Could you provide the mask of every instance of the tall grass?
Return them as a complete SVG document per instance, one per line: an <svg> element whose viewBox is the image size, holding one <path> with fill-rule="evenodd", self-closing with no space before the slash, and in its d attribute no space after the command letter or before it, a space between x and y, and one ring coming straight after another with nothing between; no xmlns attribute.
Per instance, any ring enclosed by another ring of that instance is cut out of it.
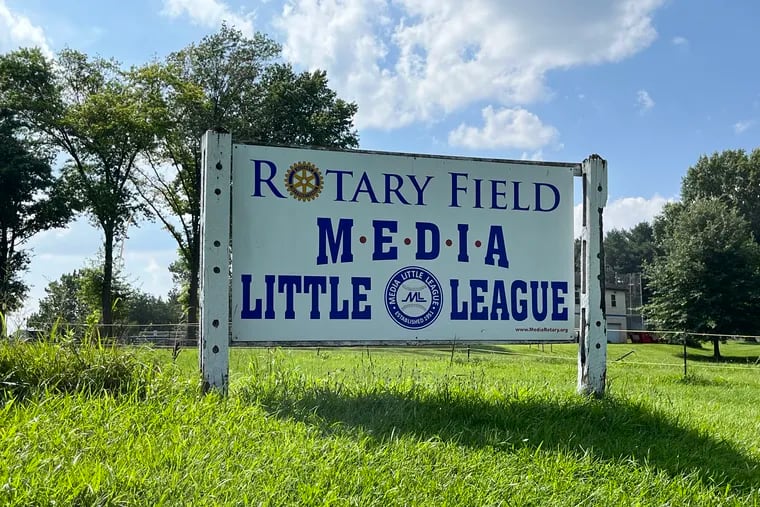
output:
<svg viewBox="0 0 760 507"><path fill-rule="evenodd" d="M54 332L49 339L34 342L0 341L0 403L4 399L23 399L36 394L75 393L96 394L100 393L144 395L159 367L158 362L145 351L104 346L98 341L75 342Z"/></svg>
<svg viewBox="0 0 760 507"><path fill-rule="evenodd" d="M576 396L574 346L548 348L502 347L471 354L431 349L233 350L231 395L226 398L199 395L196 357L188 352L181 354L177 368L171 366L171 351L149 352L150 359L163 361L164 373L152 373L142 385L150 385L144 396L116 396L112 390L52 389L0 408L0 505L698 505L760 505L760 420L757 410L760 369L750 366L716 368L700 363L686 382L678 373L676 347L639 347L626 360L609 362L610 391L605 400ZM612 346L609 357L621 357L629 349Z"/></svg>

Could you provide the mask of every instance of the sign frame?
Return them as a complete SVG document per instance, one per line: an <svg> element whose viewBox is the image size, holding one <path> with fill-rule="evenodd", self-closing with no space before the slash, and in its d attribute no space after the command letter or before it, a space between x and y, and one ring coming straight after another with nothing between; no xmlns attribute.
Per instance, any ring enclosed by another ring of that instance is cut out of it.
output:
<svg viewBox="0 0 760 507"><path fill-rule="evenodd" d="M231 133L209 130L204 135L202 141L201 224L201 276L199 360L203 381L204 391L213 390L227 393L229 378L229 350L232 340L231 270L232 246L232 171L234 150ZM602 213L606 203L607 163L597 155L593 155L581 163L516 161L499 159L469 158L351 150L319 150L324 151L346 151L353 154L406 156L450 160L508 163L529 166L551 166L569 168L574 176L582 178L584 191L582 243L581 298L581 321L578 336L578 391L599 396L603 395L606 372L606 324L603 291ZM325 340L245 341L250 346L323 346L439 344L465 343L454 339L415 339L384 340ZM542 343L535 339L496 339L480 340L468 339L466 343ZM551 339L550 343L574 341ZM290 146L286 148L315 149Z"/></svg>

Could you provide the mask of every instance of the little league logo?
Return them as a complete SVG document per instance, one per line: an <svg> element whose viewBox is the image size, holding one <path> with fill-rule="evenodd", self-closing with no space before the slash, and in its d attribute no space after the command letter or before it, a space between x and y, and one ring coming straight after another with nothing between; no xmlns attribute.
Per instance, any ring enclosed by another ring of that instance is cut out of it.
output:
<svg viewBox="0 0 760 507"><path fill-rule="evenodd" d="M442 293L440 284L434 275L429 271L421 267L411 266L400 269L390 277L385 290L385 304L389 315L397 324L406 329L415 330L423 329L433 323L440 314L442 307Z"/></svg>

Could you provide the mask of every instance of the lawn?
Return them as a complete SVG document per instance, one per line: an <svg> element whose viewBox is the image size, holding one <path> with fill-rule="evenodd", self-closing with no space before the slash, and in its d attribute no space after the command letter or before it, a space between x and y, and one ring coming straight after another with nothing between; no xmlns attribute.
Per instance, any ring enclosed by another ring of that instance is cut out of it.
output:
<svg viewBox="0 0 760 507"><path fill-rule="evenodd" d="M721 347L727 362L709 362L710 349L689 349L688 377L684 378L680 347L665 345L609 345L608 393L602 401L576 395L576 345L484 347L465 348L347 349L232 349L230 395L226 398L198 394L197 353L185 349L173 364L170 351L130 350L74 351L64 344L0 345L0 384L6 396L0 403L0 505L464 505L760 505L760 345L730 343Z"/></svg>

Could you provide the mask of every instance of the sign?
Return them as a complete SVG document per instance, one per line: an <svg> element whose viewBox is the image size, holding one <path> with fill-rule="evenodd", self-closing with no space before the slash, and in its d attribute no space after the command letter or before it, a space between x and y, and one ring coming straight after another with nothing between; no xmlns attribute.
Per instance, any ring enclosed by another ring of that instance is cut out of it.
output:
<svg viewBox="0 0 760 507"><path fill-rule="evenodd" d="M573 175L579 164L525 162L368 152L316 150L250 145L232 145L232 201L231 340L242 342L315 342L513 341L524 342L573 340L574 292L573 255Z"/></svg>

